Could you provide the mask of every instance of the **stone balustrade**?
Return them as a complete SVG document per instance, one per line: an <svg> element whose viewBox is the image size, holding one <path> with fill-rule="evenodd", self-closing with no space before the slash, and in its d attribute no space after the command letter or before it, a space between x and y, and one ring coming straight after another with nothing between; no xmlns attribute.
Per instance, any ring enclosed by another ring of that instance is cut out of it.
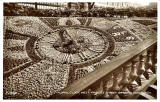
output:
<svg viewBox="0 0 160 102"><path fill-rule="evenodd" d="M50 98L65 99L71 98L82 99L128 99L137 98L138 96L141 92L145 92L147 87L151 84L153 84L156 80L157 60L157 41L155 37L153 37L148 39L141 42L135 46L134 46L126 52L123 53L112 60L110 62L103 65L98 69L90 73L84 77L74 82L57 94L53 94Z"/></svg>

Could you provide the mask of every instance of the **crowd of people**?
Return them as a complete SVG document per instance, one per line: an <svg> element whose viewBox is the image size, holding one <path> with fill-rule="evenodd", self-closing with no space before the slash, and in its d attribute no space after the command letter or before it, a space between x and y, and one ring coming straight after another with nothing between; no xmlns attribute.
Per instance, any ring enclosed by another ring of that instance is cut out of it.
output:
<svg viewBox="0 0 160 102"><path fill-rule="evenodd" d="M142 17L156 17L157 15L157 11L156 9L148 8L127 8L123 9L107 8L94 8L88 11L75 10L71 10L66 7L64 10L60 9L54 9L56 10L50 9L36 9L32 7L27 6L19 5L15 3L5 3L4 6L4 16L30 16L47 17L71 17L69 16L78 17L119 17L117 18L126 17L131 17L135 16Z"/></svg>

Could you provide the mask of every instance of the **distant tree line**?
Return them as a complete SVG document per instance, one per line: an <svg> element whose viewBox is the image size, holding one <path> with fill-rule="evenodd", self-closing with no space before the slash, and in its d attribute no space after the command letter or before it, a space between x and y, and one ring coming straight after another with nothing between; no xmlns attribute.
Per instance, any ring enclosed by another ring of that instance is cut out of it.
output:
<svg viewBox="0 0 160 102"><path fill-rule="evenodd" d="M49 9L36 9L32 7L19 5L15 3L5 3L4 6L4 16L31 16L48 17L68 17L72 16L81 17L113 17L117 16L124 17L122 16L133 17L135 16L140 17L157 17L157 9L153 8L143 8L145 7L137 8L131 8L133 7L120 9L110 8L93 8L93 5L94 4L89 4L90 6L88 7L92 8L87 11L76 10L71 10L68 8L64 9L66 10L56 9L57 10Z"/></svg>

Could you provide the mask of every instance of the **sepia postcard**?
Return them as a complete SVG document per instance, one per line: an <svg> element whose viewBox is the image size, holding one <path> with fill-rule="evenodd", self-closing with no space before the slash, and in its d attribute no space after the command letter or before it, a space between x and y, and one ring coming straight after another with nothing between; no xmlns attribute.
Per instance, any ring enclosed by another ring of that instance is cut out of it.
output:
<svg viewBox="0 0 160 102"><path fill-rule="evenodd" d="M116 2L112 1L108 2L51 2L7 2L3 2L3 100L28 99L30 100L35 99L43 99L47 100L62 99L109 99L113 100L118 99L155 100L157 99L157 36L158 2Z"/></svg>

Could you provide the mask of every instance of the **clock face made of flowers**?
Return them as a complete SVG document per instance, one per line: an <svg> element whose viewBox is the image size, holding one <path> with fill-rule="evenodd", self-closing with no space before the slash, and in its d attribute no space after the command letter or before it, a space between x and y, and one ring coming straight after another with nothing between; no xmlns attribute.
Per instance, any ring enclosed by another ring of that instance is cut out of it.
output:
<svg viewBox="0 0 160 102"><path fill-rule="evenodd" d="M111 54L114 49L114 40L110 35L103 31L93 27L79 26L75 26L77 25L73 26L59 26L52 29L54 30L43 36L37 40L35 44L35 48L42 58L47 60L56 62L64 64L71 64L78 67L82 67L90 65L99 61L103 59L107 56Z"/></svg>

